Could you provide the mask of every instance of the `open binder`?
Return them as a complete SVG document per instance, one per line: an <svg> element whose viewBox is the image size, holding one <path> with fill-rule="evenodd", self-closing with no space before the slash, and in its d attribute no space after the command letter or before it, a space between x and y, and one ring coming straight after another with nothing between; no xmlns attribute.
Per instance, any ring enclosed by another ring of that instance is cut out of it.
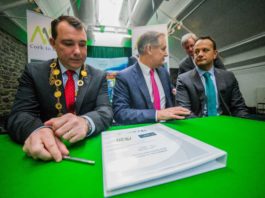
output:
<svg viewBox="0 0 265 198"><path fill-rule="evenodd" d="M172 129L161 124L154 124L149 126L106 132L102 133L103 170L104 178L104 194L106 197L141 189L153 186L206 172L220 168L226 167L227 152L221 150Z"/></svg>

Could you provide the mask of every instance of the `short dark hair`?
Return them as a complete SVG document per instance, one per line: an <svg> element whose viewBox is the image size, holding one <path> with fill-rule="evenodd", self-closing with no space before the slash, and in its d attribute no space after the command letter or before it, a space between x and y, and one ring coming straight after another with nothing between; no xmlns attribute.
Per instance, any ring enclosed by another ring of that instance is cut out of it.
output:
<svg viewBox="0 0 265 198"><path fill-rule="evenodd" d="M56 39L57 37L57 27L60 22L65 21L76 29L79 30L84 29L85 31L85 28L83 24L78 18L71 16L61 16L55 19L51 22L51 34L53 39Z"/></svg>
<svg viewBox="0 0 265 198"><path fill-rule="evenodd" d="M213 49L216 50L217 49L216 42L209 36L202 36L198 38L195 42L195 43L200 40L210 40L211 41L213 45Z"/></svg>
<svg viewBox="0 0 265 198"><path fill-rule="evenodd" d="M144 50L146 46L147 45L149 44L153 46L159 45L159 40L158 40L160 36L165 36L165 34L160 32L153 31L150 31L146 32L139 37L137 44L138 53L141 55L144 54Z"/></svg>

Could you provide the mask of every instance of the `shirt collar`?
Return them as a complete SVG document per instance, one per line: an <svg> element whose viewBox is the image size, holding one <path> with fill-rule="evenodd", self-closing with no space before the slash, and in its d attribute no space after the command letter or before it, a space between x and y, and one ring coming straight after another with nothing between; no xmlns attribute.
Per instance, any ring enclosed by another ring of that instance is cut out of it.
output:
<svg viewBox="0 0 265 198"><path fill-rule="evenodd" d="M58 60L61 72L62 72L63 75L68 69L67 70L63 64L62 64L60 60ZM78 77L80 72L81 67L80 67L74 71L76 75L77 73Z"/></svg>
<svg viewBox="0 0 265 198"><path fill-rule="evenodd" d="M209 71L206 71L201 69L197 66L195 67L200 77L202 77L204 73L209 72L213 77L214 75L214 69L213 65Z"/></svg>
<svg viewBox="0 0 265 198"><path fill-rule="evenodd" d="M152 70L146 65L141 62L139 58L138 61L138 62L141 69L144 74L145 75L149 75L150 74L150 70Z"/></svg>

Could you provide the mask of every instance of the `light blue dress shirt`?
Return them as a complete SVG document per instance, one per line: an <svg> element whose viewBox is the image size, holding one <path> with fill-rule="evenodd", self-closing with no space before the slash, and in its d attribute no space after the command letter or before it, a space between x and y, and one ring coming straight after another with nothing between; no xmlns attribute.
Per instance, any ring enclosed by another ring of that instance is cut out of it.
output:
<svg viewBox="0 0 265 198"><path fill-rule="evenodd" d="M195 67L200 77L204 87L205 92L206 94L206 86L205 79L203 75L204 73L208 72L212 75L210 76L213 82L215 90L216 96L216 101L217 115L220 115L220 110L219 106L218 93L216 82L214 71L214 69L213 65L209 71L206 71L201 69L197 66ZM205 103L204 108L203 115L206 116L207 114L207 107Z"/></svg>

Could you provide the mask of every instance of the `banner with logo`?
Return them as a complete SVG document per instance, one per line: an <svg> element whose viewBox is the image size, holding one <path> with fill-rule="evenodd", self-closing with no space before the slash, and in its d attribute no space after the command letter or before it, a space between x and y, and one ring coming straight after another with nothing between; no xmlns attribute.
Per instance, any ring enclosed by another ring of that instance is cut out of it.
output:
<svg viewBox="0 0 265 198"><path fill-rule="evenodd" d="M41 15L31 11L27 11L27 29L28 51L28 62L32 62L48 60L57 57L56 53L50 45L49 42L49 38L51 34L51 29L50 24L52 20L52 19L46 16Z"/></svg>
<svg viewBox="0 0 265 198"><path fill-rule="evenodd" d="M165 58L165 61L164 66L168 68L169 70L169 58L168 39L167 24L159 24L159 25L141 26L136 27L132 28L132 53L133 55L137 55L138 54L137 47L137 42L140 36L144 33L148 31L155 31L160 32L165 34L167 46L168 57Z"/></svg>
<svg viewBox="0 0 265 198"><path fill-rule="evenodd" d="M103 70L107 72L107 73L108 93L110 101L111 102L112 102L113 94L113 89L115 84L115 80L117 73L118 72L124 69L128 66L128 59L127 57L115 58L89 58L89 56L86 60L86 64L90 65L101 70Z"/></svg>

